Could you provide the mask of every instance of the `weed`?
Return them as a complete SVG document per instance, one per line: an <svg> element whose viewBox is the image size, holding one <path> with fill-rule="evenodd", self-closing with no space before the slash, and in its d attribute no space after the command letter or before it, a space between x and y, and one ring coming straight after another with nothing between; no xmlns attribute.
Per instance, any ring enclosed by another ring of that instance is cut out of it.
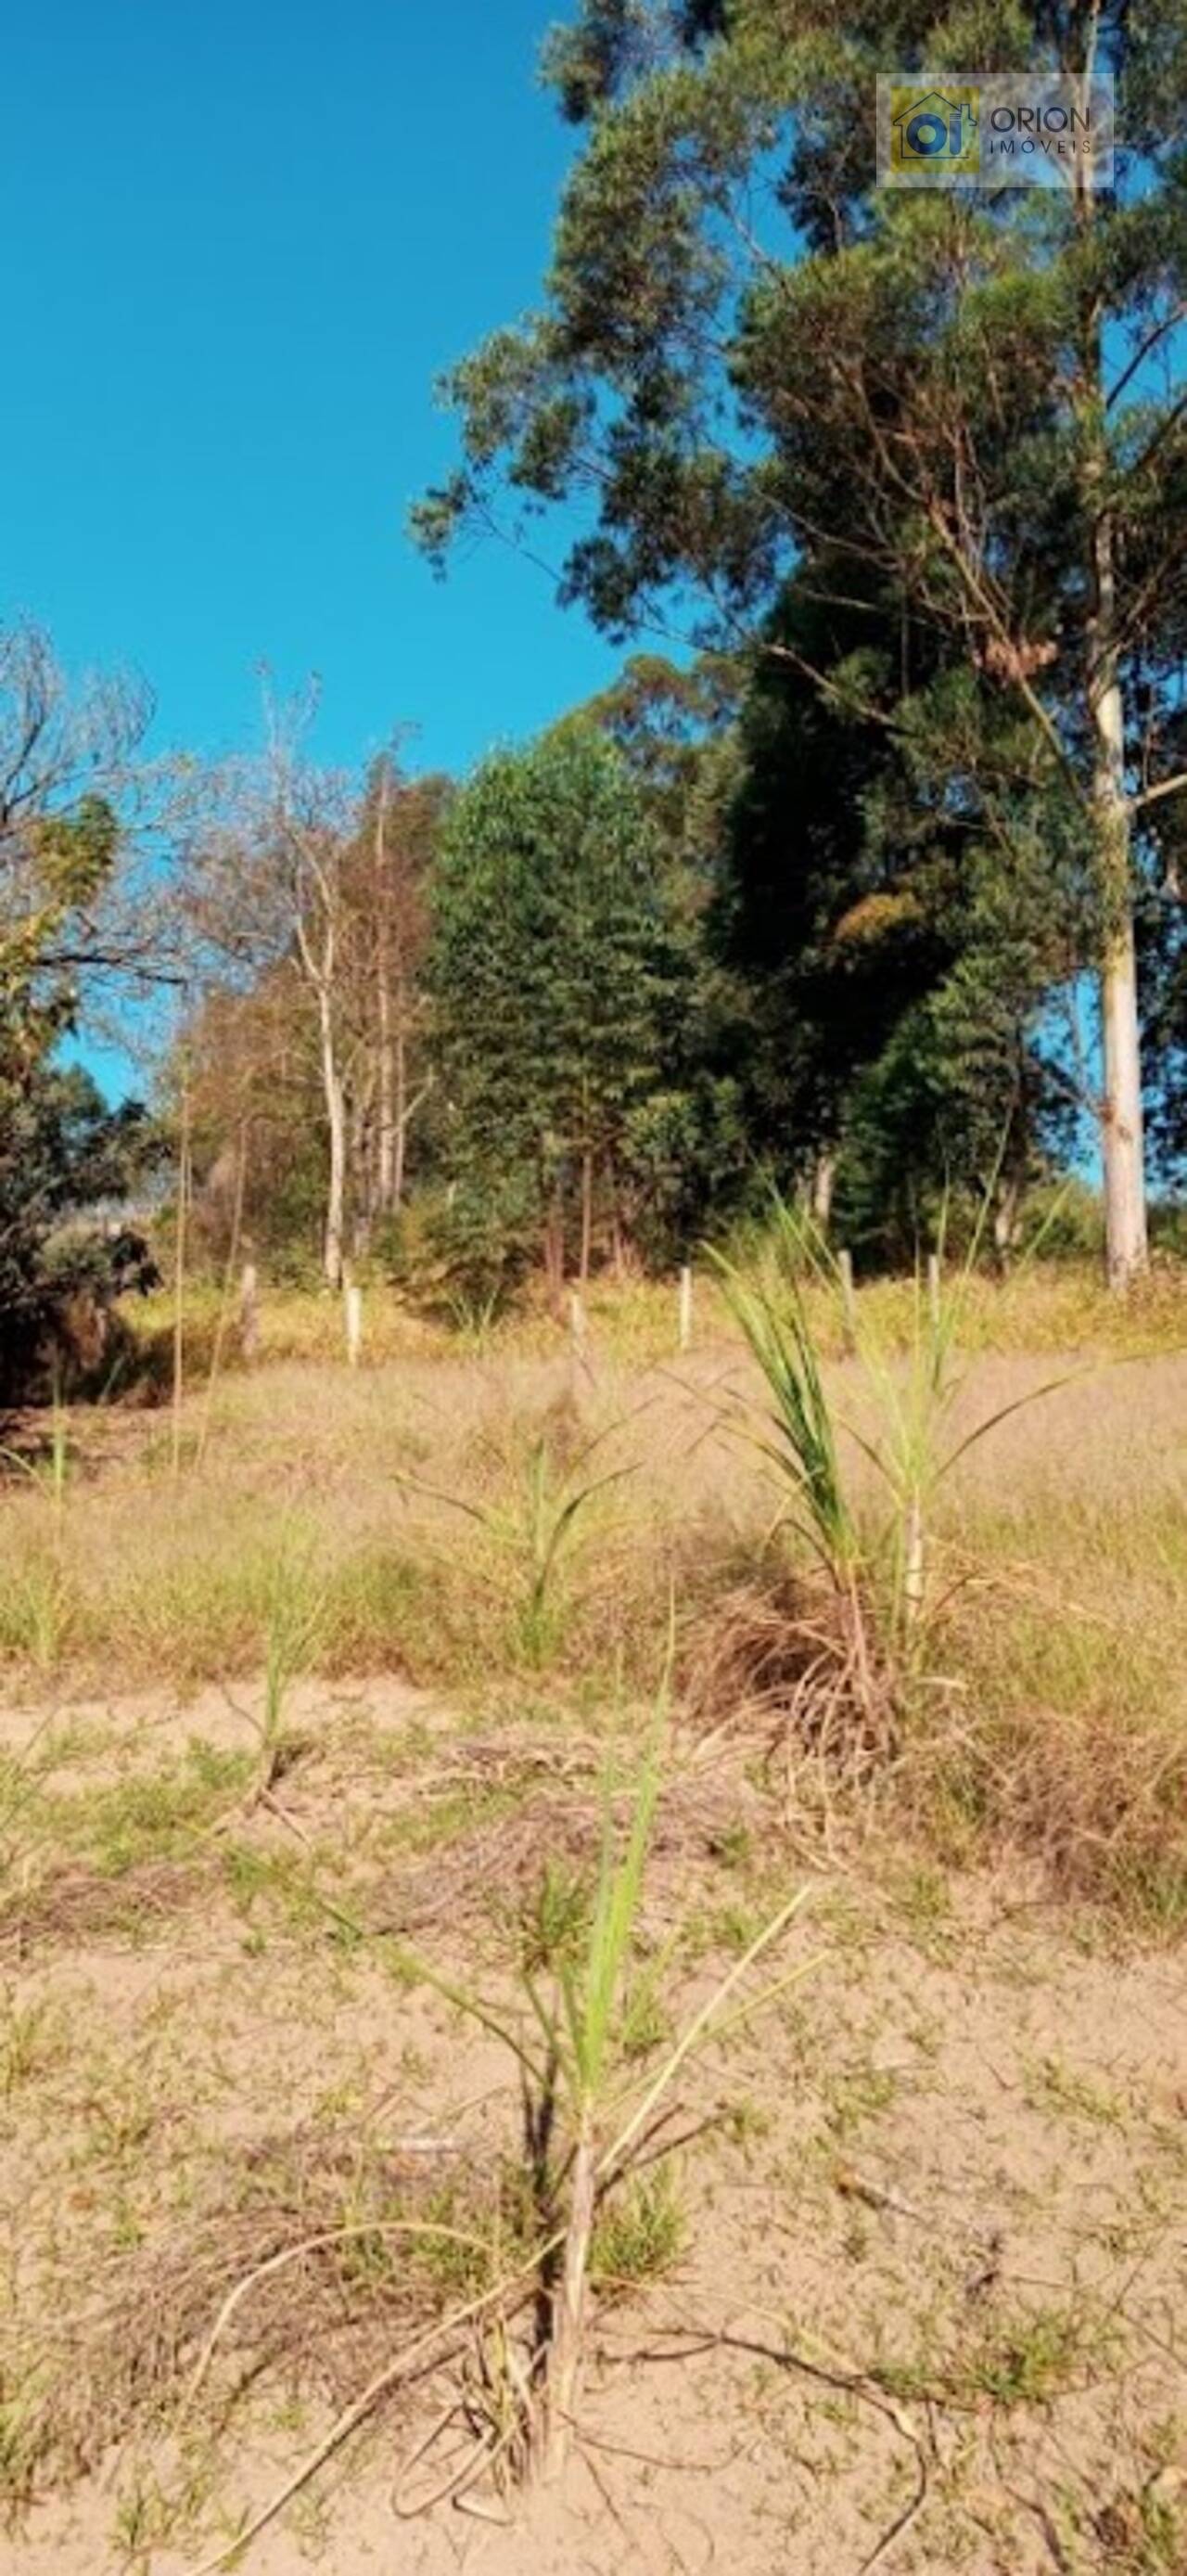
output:
<svg viewBox="0 0 1187 2576"><path fill-rule="evenodd" d="M770 2136L773 2125L771 2114L760 2105L747 2098L730 2105L722 2117L722 2128L725 2136L744 2151L763 2142Z"/></svg>
<svg viewBox="0 0 1187 2576"><path fill-rule="evenodd" d="M195 2521L207 2499L211 2480L208 2466L186 2466L171 2486L167 2486L149 2463L133 2462L119 2493L111 2526L111 2546L135 2571L147 2571L156 2552L178 2542Z"/></svg>
<svg viewBox="0 0 1187 2576"><path fill-rule="evenodd" d="M1070 2067L1058 2053L1052 2053L1027 2070L1027 2099L1036 2108L1079 2118L1095 2126L1124 2126L1125 2106L1115 2095Z"/></svg>
<svg viewBox="0 0 1187 2576"><path fill-rule="evenodd" d="M965 2388L1003 2407L1046 2404L1077 2383L1087 2363L1104 2359L1099 2332L1076 2310L1041 2307L1035 2311L996 2321L979 2347L965 2351L956 2375Z"/></svg>
<svg viewBox="0 0 1187 2576"><path fill-rule="evenodd" d="M201 1845L210 1826L244 1786L250 1771L249 1757L191 1745L183 1760L151 1774L132 1775L105 1788L44 1799L47 1832L54 1840L85 1854L91 1865L103 1875L120 1877L151 1861L184 1858Z"/></svg>
<svg viewBox="0 0 1187 2576"><path fill-rule="evenodd" d="M0 1574L0 1655L29 1662L41 1675L53 1671L62 1660L71 1631L73 1606L69 1581L55 1550L28 1548L12 1557Z"/></svg>
<svg viewBox="0 0 1187 2576"><path fill-rule="evenodd" d="M932 1863L920 1862L913 1867L892 1877L889 1893L894 1915L907 1934L926 1955L938 1961L950 1957L954 1944L955 1925L951 1891L945 1874Z"/></svg>
<svg viewBox="0 0 1187 2576"><path fill-rule="evenodd" d="M829 2090L827 2114L828 2128L836 2141L849 2141L856 2137L868 2122L881 2116L894 2105L899 2089L898 2078L892 2070L860 2065L848 2070L835 2079Z"/></svg>
<svg viewBox="0 0 1187 2576"><path fill-rule="evenodd" d="M34 2374L28 2374L20 2385L13 2388L0 2376L0 2513L16 2514L31 2501L40 2450L39 2410L41 2394Z"/></svg>
<svg viewBox="0 0 1187 2576"><path fill-rule="evenodd" d="M671 2164L664 2164L652 2175L636 2176L605 2202L594 2224L590 2253L590 2282L596 2290L604 2291L639 2285L662 2277L674 2265L685 2243L686 2223Z"/></svg>
<svg viewBox="0 0 1187 2576"><path fill-rule="evenodd" d="M562 1961L571 1965L588 1931L593 1892L587 1876L547 1858L542 1874L522 1915L521 1972L528 1978L560 1967Z"/></svg>
<svg viewBox="0 0 1187 2576"><path fill-rule="evenodd" d="M528 2146L546 2248L547 2331L541 2357L542 2421L525 2433L529 2456L547 2474L556 2472L566 2454L575 2419L582 2369L594 2233L603 2196L632 2173L633 2160L650 2137L663 2098L691 2052L731 2026L721 2009L747 1971L789 1924L801 1900L795 1897L767 1921L664 2055L657 2071L630 2075L630 2060L645 2044L651 2054L667 2019L660 2001L658 1964L645 1979L646 2019L632 2037L631 1997L638 1994L639 1914L661 1776L662 1716L657 1718L637 1774L630 1825L621 1851L615 1849L612 1779L606 1779L600 1868L586 1925L565 1902L558 1909L554 1879L543 1909L550 1935L541 1967L520 1968L529 2018L526 2032L481 1997L433 1980L484 2027L504 2039L518 2061L526 2087ZM652 2203L649 2224L659 2241L658 2204Z"/></svg>
<svg viewBox="0 0 1187 2576"><path fill-rule="evenodd" d="M327 1600L314 1572L311 1549L295 1549L282 1542L271 1569L266 1602L263 1711L258 1726L260 1742L259 1793L267 1797L286 1766L291 1749L284 1732L287 1701L293 1685L314 1661L327 1625Z"/></svg>
<svg viewBox="0 0 1187 2576"><path fill-rule="evenodd" d="M61 2040L55 2018L46 2002L37 2001L7 2009L0 2025L0 2095L8 2097L42 2070L59 2051Z"/></svg>
<svg viewBox="0 0 1187 2576"><path fill-rule="evenodd" d="M496 1444L492 1450L496 1467L513 1484L509 1499L484 1503L405 1474L401 1484L462 1514L483 1532L493 1555L492 1567L474 1566L475 1577L510 1595L509 1634L513 1652L532 1670L545 1665L561 1641L567 1616L565 1577L577 1541L595 1499L634 1471L628 1463L591 1476L585 1472L596 1450L620 1425L616 1422L573 1446L566 1424L554 1424L535 1434L518 1463Z"/></svg>

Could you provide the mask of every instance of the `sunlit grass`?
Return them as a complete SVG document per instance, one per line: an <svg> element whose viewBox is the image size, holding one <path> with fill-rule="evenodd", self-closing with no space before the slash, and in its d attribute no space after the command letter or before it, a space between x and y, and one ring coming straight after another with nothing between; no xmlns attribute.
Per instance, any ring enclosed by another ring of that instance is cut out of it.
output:
<svg viewBox="0 0 1187 2576"><path fill-rule="evenodd" d="M1123 1301L1110 1294L1095 1262L1031 1262L1003 1280L980 1270L970 1278L963 1300L962 1341L968 1351L1143 1351L1184 1345L1182 1268L1161 1265ZM364 1284L366 1370L402 1359L466 1356L537 1360L567 1350L570 1322L531 1297L475 1334L417 1311L390 1285L377 1277ZM676 1279L592 1280L581 1295L592 1358L634 1367L672 1360L679 1354L679 1291ZM341 1367L346 1353L342 1301L328 1292L268 1284L261 1284L259 1358L250 1376L284 1360ZM915 1279L906 1275L857 1283L858 1306L878 1340L888 1348L910 1349L915 1330ZM163 1289L120 1310L162 1391L168 1385L173 1317L171 1294ZM196 1282L186 1292L187 1372L195 1385L210 1364L221 1296L216 1284ZM693 1351L734 1337L727 1304L708 1261L696 1267L693 1312ZM845 1337L835 1298L818 1283L806 1282L804 1298L822 1356L840 1357ZM224 1378L217 1401L243 1375L232 1336L223 1355Z"/></svg>
<svg viewBox="0 0 1187 2576"><path fill-rule="evenodd" d="M0 1483L0 1664L10 1693L43 1706L49 1692L190 1689L272 1671L280 1705L296 1677L394 1672L470 1706L547 1709L549 1726L595 1715L620 1687L647 1689L675 1597L681 1629L765 1561L772 1507L762 1461L723 1434L722 1396L758 1391L740 1336L714 1283L697 1275L692 1352L678 1355L675 1283L590 1287L584 1360L545 1314L499 1323L481 1354L417 1324L418 1347L383 1360L384 1327L368 1328L369 1365L351 1372L336 1347L335 1301L285 1292L277 1307L320 1355L272 1359L219 1381L203 1456L189 1443L175 1477L167 1428L156 1411L55 1411L43 1475L15 1469ZM982 1417L1005 1417L929 1498L928 1655L945 1688L919 1701L904 1772L916 1824L949 1858L975 1859L1015 1841L1042 1856L1068 1884L1121 1901L1157 1928L1187 1917L1184 1787L1187 1365L1177 1359L1178 1312L1161 1281L1118 1310L1086 1273L1033 1269L1003 1288L974 1277L962 1292L954 1444ZM838 1421L871 1430L859 1362L831 1356L842 1336L835 1292L810 1274L802 1284L805 1345ZM858 1288L862 1330L907 1383L920 1327L917 1281ZM854 1474L860 1512L887 1507L874 1468L842 1429L839 1472ZM1089 1366L1037 1407L1010 1408L1071 1363Z"/></svg>

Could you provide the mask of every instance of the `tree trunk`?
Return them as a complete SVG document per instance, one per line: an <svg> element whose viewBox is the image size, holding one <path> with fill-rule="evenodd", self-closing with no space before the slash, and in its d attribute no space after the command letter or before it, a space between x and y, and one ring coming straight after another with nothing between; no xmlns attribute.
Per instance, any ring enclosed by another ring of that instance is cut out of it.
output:
<svg viewBox="0 0 1187 2576"><path fill-rule="evenodd" d="M391 985L391 888L388 875L386 842L390 785L386 763L381 770L374 833L374 888L376 909L377 1129L376 1207L379 1214L389 1214L396 1202L397 1109Z"/></svg>
<svg viewBox="0 0 1187 2576"><path fill-rule="evenodd" d="M407 1053L404 1031L404 1003L401 995L398 1029L392 1050L394 1075L392 1152L388 1194L385 1204L390 1213L402 1205L404 1191L407 1130L411 1114L408 1100Z"/></svg>
<svg viewBox="0 0 1187 2576"><path fill-rule="evenodd" d="M558 1172L548 1189L542 1246L546 1285L550 1305L555 1313L560 1314L563 1293L565 1258L565 1230L563 1180Z"/></svg>
<svg viewBox="0 0 1187 2576"><path fill-rule="evenodd" d="M625 1275L624 1243L616 1172L612 1160L608 1166L610 1252L613 1277L620 1285Z"/></svg>
<svg viewBox="0 0 1187 2576"><path fill-rule="evenodd" d="M1007 1274L1018 1240L1018 1224L1023 1185L1019 1174L1003 1173L999 1178L995 1188L992 1227L994 1251L997 1268L1003 1277Z"/></svg>
<svg viewBox="0 0 1187 2576"><path fill-rule="evenodd" d="M362 1257L369 1251L374 1210L371 1182L372 1163L372 1123L368 1102L357 1098L352 1106L349 1124L349 1161L353 1215L352 1248L355 1256Z"/></svg>
<svg viewBox="0 0 1187 2576"><path fill-rule="evenodd" d="M399 1130L397 1121L395 1051L391 1026L391 998L388 983L386 942L384 938L380 943L377 970L377 1151L376 1206L380 1215L390 1213L399 1196L396 1179L396 1170L399 1147Z"/></svg>
<svg viewBox="0 0 1187 2576"><path fill-rule="evenodd" d="M1146 1268L1148 1251L1144 1167L1140 1035L1130 855L1130 821L1124 782L1124 713L1121 687L1111 643L1114 589L1112 528L1106 513L1098 521L1095 534L1096 605L1091 642L1095 661L1092 713L1096 749L1095 776L1099 859L1105 922L1101 977L1103 1084L1101 1111L1107 1262L1110 1286L1123 1293Z"/></svg>
<svg viewBox="0 0 1187 2576"><path fill-rule="evenodd" d="M827 1234L831 1218L836 1172L837 1157L833 1149L825 1148L818 1155L814 1165L812 1179L811 1210L813 1219L822 1234Z"/></svg>
<svg viewBox="0 0 1187 2576"><path fill-rule="evenodd" d="M1084 495L1089 531L1090 612L1086 622L1090 718L1093 736L1097 855L1104 924L1100 972L1103 1084L1100 1110L1108 1280L1122 1294L1147 1265L1147 1241L1140 1050L1129 814L1125 783L1125 716L1118 651L1115 586L1115 531L1107 493L1109 466L1105 435L1103 328L1096 287L1089 285L1082 320L1086 448ZM1096 211L1092 188L1077 178L1076 215L1088 246ZM1083 69L1085 81L1092 76L1095 56L1095 19L1093 38Z"/></svg>
<svg viewBox="0 0 1187 2576"><path fill-rule="evenodd" d="M318 995L323 1083L329 1136L329 1158L323 1264L327 1284L335 1291L342 1286L347 1137L344 1095L336 1058L332 1008L328 991L323 987Z"/></svg>
<svg viewBox="0 0 1187 2576"><path fill-rule="evenodd" d="M593 1151L587 1147L582 1156L579 1277L583 1287L588 1281L591 1263L593 1207Z"/></svg>

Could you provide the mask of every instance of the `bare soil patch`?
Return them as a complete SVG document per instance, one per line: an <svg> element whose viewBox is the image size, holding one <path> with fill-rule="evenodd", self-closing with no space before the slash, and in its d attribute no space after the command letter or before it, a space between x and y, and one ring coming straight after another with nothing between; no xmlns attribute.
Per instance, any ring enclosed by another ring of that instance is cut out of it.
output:
<svg viewBox="0 0 1187 2576"><path fill-rule="evenodd" d="M1139 1948L1092 1917L1054 1911L1036 1880L943 1873L883 1851L817 1877L792 1949L819 1953L814 1973L681 2080L672 2180L679 2220L659 2271L601 2283L579 2441L567 2482L509 2529L446 2505L406 2520L400 2511L445 2474L458 2420L407 2476L402 2466L464 2390L476 2348L451 2332L252 2549L261 2576L410 2570L730 2569L849 2576L874 2565L1030 2576L1052 2569L1157 2572L1183 2567L1183 2208L1187 2199L1187 1978L1180 1955ZM412 2216L513 2247L520 2110L514 2066L420 1974L474 1972L501 1991L537 1863L557 1852L578 1871L600 1829L596 1774L607 1730L488 1724L385 1681L342 1689L307 1682L293 1723L304 1748L267 1811L238 1780L194 1826L197 1854L139 1852L137 1869L197 1871L201 1890L128 1875L119 1923L65 1902L5 1957L6 2059L0 2102L0 2241L8 2292L2 2374L10 2527L0 2562L25 2576L182 2575L236 2530L411 2329L449 2316L478 2256L395 2233ZM690 1736L660 1823L648 1923L656 1945L674 1938L670 1986L693 1998L805 1866L744 1732L706 1769ZM181 1708L105 1699L102 1722L62 1740L71 1799L166 1777L202 1728L222 1729L217 1696ZM188 2413L181 2402L229 2296L276 2258L235 2307ZM351 1925L387 1921L400 1937L358 1937ZM501 2513L493 2487L470 2501Z"/></svg>

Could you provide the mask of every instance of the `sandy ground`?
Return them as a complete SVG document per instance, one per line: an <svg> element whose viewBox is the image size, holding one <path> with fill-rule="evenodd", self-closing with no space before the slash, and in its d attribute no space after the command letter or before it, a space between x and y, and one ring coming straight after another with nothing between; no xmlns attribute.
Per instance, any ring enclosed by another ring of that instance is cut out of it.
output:
<svg viewBox="0 0 1187 2576"><path fill-rule="evenodd" d="M675 2180L683 2238L664 2274L598 2301L575 2454L565 2481L501 2524L449 2504L405 2519L399 2465L458 2391L457 2358L390 2402L261 2536L245 2562L264 2576L344 2576L728 2570L730 2576L856 2576L877 2566L1008 2576L1094 2569L1149 2576L1186 2568L1187 1964L1050 1909L1027 1883L959 1882L885 1854L879 1865L817 1872L778 1963L815 1965L679 2083ZM48 1880L35 1852L0 1923L8 2053L0 2093L0 2258L6 2287L4 2457L18 2458L22 2410L49 2385L88 2428L92 2464L70 2482L48 2461L0 2545L4 2576L184 2576L259 2506L400 2339L349 2285L318 2349L272 2354L234 2407L202 2404L189 2428L134 2397L110 2421L86 2382L120 2299L161 2297L170 2248L276 2138L314 2137L321 2151L490 2163L518 2138L517 2085L504 2050L372 1942L351 1939L307 1896L310 1877L451 1973L475 1963L497 1988L508 1952L507 1909L569 1798L587 1833L590 1787L570 1740L523 1723L487 1729L389 1678L301 1688L288 1717L302 1750L268 1809L225 1763L251 1745L252 1688L76 1701L56 1730L30 1705L5 1712L10 1745L41 1725L39 1793L77 1826L72 1858ZM655 1941L684 1926L668 1982L677 2024L768 1908L807 1874L742 1744L681 1777L658 1836L647 1918ZM180 1772L210 1788L198 1821L138 1807L136 1849L95 1856L87 1802L119 1796ZM504 2510L492 2485L471 2497L487 2516ZM446 2474L439 2444L412 2481Z"/></svg>

